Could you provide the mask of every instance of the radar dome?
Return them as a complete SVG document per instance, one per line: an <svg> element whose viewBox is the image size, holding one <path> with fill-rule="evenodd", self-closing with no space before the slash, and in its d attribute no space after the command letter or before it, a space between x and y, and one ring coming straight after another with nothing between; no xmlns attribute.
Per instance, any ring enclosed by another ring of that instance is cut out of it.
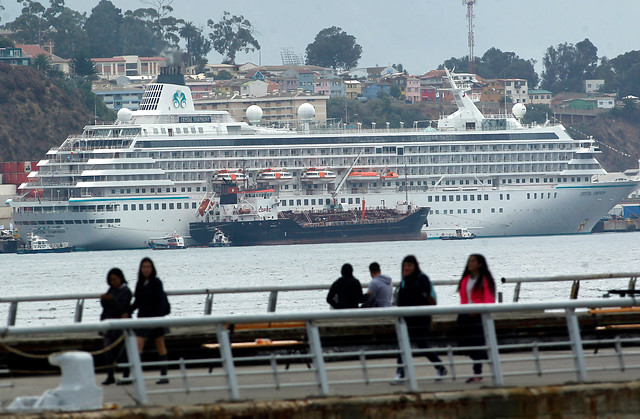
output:
<svg viewBox="0 0 640 419"><path fill-rule="evenodd" d="M130 121L132 117L132 112L130 109L126 108L121 108L117 113L117 120L123 123L126 123Z"/></svg>
<svg viewBox="0 0 640 419"><path fill-rule="evenodd" d="M250 124L255 125L259 123L263 116L263 111L259 106L255 105L252 105L247 108L246 112L246 116Z"/></svg>
<svg viewBox="0 0 640 419"><path fill-rule="evenodd" d="M298 115L301 121L311 121L311 120L315 115L315 110L314 106L309 103L303 103L298 109Z"/></svg>
<svg viewBox="0 0 640 419"><path fill-rule="evenodd" d="M519 119L523 117L526 113L527 112L526 107L523 103L516 103L512 108L512 113L515 117Z"/></svg>

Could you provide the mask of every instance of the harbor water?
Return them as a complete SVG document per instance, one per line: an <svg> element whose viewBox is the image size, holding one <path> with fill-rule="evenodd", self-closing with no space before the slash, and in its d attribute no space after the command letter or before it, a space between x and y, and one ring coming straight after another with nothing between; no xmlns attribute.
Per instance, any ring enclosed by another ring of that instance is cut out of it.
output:
<svg viewBox="0 0 640 419"><path fill-rule="evenodd" d="M332 283L339 275L341 265L348 262L354 266L354 275L363 282L369 282L368 265L375 260L397 282L400 278L400 267L403 256L416 254L422 269L434 280L458 280L470 253L484 253L497 282L502 277L524 277L640 271L640 232L580 235L488 238L458 241L425 240L421 241L209 248L193 248L167 251L129 250L26 255L0 254L3 271L1 278L2 297L106 292L106 272L114 266L123 270L131 288L135 288L138 265L143 256L151 257L167 290ZM64 323L72 322L75 301L20 303L18 310L17 325ZM214 297L213 314L266 312L268 293L235 295L221 294ZM326 310L325 291L282 293L278 296L278 311ZM522 285L521 301L533 301L568 298L571 282L555 283ZM204 296L172 297L172 316L202 315L204 308ZM627 287L628 279L610 280L584 282L581 286L580 297L600 298L609 289ZM454 285L437 287L439 304L459 304ZM98 300L86 300L83 321L97 321L101 309ZM510 284L497 284L506 302L512 299L514 286ZM6 324L9 304L0 304L0 323Z"/></svg>

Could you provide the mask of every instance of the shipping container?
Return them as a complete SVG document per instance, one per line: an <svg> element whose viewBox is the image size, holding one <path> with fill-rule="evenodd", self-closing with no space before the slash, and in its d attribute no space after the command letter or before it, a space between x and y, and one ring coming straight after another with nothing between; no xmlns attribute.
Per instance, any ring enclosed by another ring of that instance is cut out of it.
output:
<svg viewBox="0 0 640 419"><path fill-rule="evenodd" d="M25 162L18 162L18 169L15 171L18 173L23 173L25 170Z"/></svg>
<svg viewBox="0 0 640 419"><path fill-rule="evenodd" d="M9 168L10 168L9 172L12 173L16 173L18 170L18 163L16 162L10 162L10 164Z"/></svg>
<svg viewBox="0 0 640 419"><path fill-rule="evenodd" d="M8 162L3 162L2 164L3 168L2 172L7 174L11 172L10 167L10 163Z"/></svg>

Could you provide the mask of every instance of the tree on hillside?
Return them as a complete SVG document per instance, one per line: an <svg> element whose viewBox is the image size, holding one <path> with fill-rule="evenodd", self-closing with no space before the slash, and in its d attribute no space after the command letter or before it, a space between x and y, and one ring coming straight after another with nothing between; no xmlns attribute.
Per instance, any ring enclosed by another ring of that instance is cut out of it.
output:
<svg viewBox="0 0 640 419"><path fill-rule="evenodd" d="M71 58L77 51L89 49L89 40L84 27L87 18L86 14L75 11L69 8L64 5L64 0L50 0L51 4L44 14L51 28L52 28L48 36L49 40L53 42L55 46L55 54L64 58Z"/></svg>
<svg viewBox="0 0 640 419"><path fill-rule="evenodd" d="M211 41L206 38L202 33L204 29L196 27L192 22L185 22L179 32L180 36L186 41L186 53L188 57L188 65L195 65L196 62L200 62L204 59L206 64L206 55L211 51L212 47Z"/></svg>
<svg viewBox="0 0 640 419"><path fill-rule="evenodd" d="M88 77L92 76L97 73L94 64L91 60L91 58L86 51L79 51L74 57L72 62L74 73L78 76L84 77Z"/></svg>
<svg viewBox="0 0 640 419"><path fill-rule="evenodd" d="M0 48L14 48L15 46L14 42L10 39L5 37L1 37L0 40Z"/></svg>
<svg viewBox="0 0 640 419"><path fill-rule="evenodd" d="M362 52L362 47L356 43L355 37L344 32L341 28L333 26L322 30L317 34L313 43L308 44L306 51L306 64L311 65L315 65L337 69L348 69L356 67Z"/></svg>
<svg viewBox="0 0 640 419"><path fill-rule="evenodd" d="M101 0L91 11L91 13L85 23L85 29L89 39L90 47L93 57L111 57L122 54L122 45L120 32L123 21L123 17L120 9L116 8L110 0Z"/></svg>
<svg viewBox="0 0 640 419"><path fill-rule="evenodd" d="M556 47L551 46L547 48L543 61L544 70L542 74L541 88L557 93L564 91L571 91L576 92L582 90L582 82L586 79L592 78L598 63L597 49L587 38L575 45L567 43L560 44Z"/></svg>
<svg viewBox="0 0 640 419"><path fill-rule="evenodd" d="M604 91L618 93L620 98L631 95L640 97L640 51L631 51L620 55L610 60L603 58L600 65L595 72L597 77L605 80Z"/></svg>
<svg viewBox="0 0 640 419"><path fill-rule="evenodd" d="M138 18L149 23L148 27L153 31L156 37L166 42L173 47L177 46L180 39L178 32L180 28L180 24L184 23L183 19L178 19L171 15L173 11L172 5L174 0L140 0L151 7L134 10L133 14Z"/></svg>
<svg viewBox="0 0 640 419"><path fill-rule="evenodd" d="M168 46L167 42L156 37L153 31L149 26L148 22L138 19L133 11L126 11L120 29L120 36L122 44L122 53L143 56L153 56L158 55Z"/></svg>
<svg viewBox="0 0 640 419"><path fill-rule="evenodd" d="M521 58L513 52L504 52L496 48L490 48L485 52L483 56L476 58L476 74L481 77L488 79L505 78L519 78L527 80L529 87L534 88L538 83L538 75L534 70L535 60L530 59L526 60ZM444 64L438 67L440 69L446 68L451 69L461 69L465 72L468 65L468 56L458 58L451 58L445 61Z"/></svg>
<svg viewBox="0 0 640 419"><path fill-rule="evenodd" d="M209 18L207 25L214 30L209 35L213 45L213 49L225 57L222 63L234 64L238 52L243 51L246 53L255 51L260 49L260 45L254 36L255 30L250 21L242 16L230 15L228 11L224 11L222 19L216 23Z"/></svg>
<svg viewBox="0 0 640 419"><path fill-rule="evenodd" d="M30 66L46 74L51 71L52 67L48 56L44 54L39 54L30 61Z"/></svg>
<svg viewBox="0 0 640 419"><path fill-rule="evenodd" d="M6 28L15 32L15 38L23 43L41 44L47 39L50 28L45 16L46 9L40 2L29 0L17 0L23 7L19 16L14 21L4 24Z"/></svg>

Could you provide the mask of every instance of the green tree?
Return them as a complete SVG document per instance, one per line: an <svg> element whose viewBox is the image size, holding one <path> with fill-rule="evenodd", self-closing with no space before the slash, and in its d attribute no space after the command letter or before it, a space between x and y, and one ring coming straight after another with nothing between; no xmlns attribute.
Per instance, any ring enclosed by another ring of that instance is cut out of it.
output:
<svg viewBox="0 0 640 419"><path fill-rule="evenodd" d="M73 67L74 73L78 76L84 77L88 77L92 76L96 74L96 70L94 64L91 60L91 58L86 51L80 51L74 56L73 61Z"/></svg>
<svg viewBox="0 0 640 419"><path fill-rule="evenodd" d="M620 55L610 60L603 58L600 64L595 71L596 77L605 80L604 91L618 93L619 97L624 97L629 95L640 96L640 51L631 51Z"/></svg>
<svg viewBox="0 0 640 419"><path fill-rule="evenodd" d="M64 5L64 0L51 0L51 5L45 13L48 22L52 29L48 35L48 39L54 43L55 47L55 54L65 58L71 58L78 50L85 50L89 48L89 40L84 27L86 20L86 14L75 11L69 8Z"/></svg>
<svg viewBox="0 0 640 419"><path fill-rule="evenodd" d="M112 57L122 54L122 46L121 29L123 22L123 17L120 9L116 8L110 0L101 0L92 10L85 24L85 29L87 33L90 45L90 49L94 57Z"/></svg>
<svg viewBox="0 0 640 419"><path fill-rule="evenodd" d="M250 21L242 16L230 15L228 11L224 11L222 19L216 23L209 18L207 25L214 30L209 35L214 50L224 56L223 63L234 64L238 52L242 51L246 53L252 52L261 48L254 36L255 30Z"/></svg>
<svg viewBox="0 0 640 419"><path fill-rule="evenodd" d="M184 21L182 19L178 19L171 15L173 11L172 5L174 0L140 0L151 7L138 9L133 12L136 17L148 23L148 27L154 32L155 36L170 45L175 47L179 44L180 37L178 34L180 26Z"/></svg>
<svg viewBox="0 0 640 419"><path fill-rule="evenodd" d="M52 68L49 57L42 53L35 56L31 61L30 66L46 74L50 72Z"/></svg>
<svg viewBox="0 0 640 419"><path fill-rule="evenodd" d="M570 91L576 92L582 90L582 84L585 79L592 78L597 66L598 58L597 53L597 49L587 38L575 45L567 43L560 44L556 47L551 46L547 48L543 61L544 70L542 74L541 88L555 92Z"/></svg>
<svg viewBox="0 0 640 419"><path fill-rule="evenodd" d="M0 48L14 48L15 46L14 42L10 39L5 37L0 37Z"/></svg>
<svg viewBox="0 0 640 419"><path fill-rule="evenodd" d="M315 65L337 69L348 69L356 67L362 52L362 47L356 43L355 37L346 33L339 27L334 26L322 30L317 34L313 43L308 44L306 51L306 63L309 65Z"/></svg>
<svg viewBox="0 0 640 419"><path fill-rule="evenodd" d="M29 0L17 0L22 6L21 14L13 21L6 24L6 28L15 32L15 38L23 43L42 44L47 39L50 27L45 17L46 8L40 2Z"/></svg>
<svg viewBox="0 0 640 419"><path fill-rule="evenodd" d="M206 61L206 55L211 51L212 47L211 41L206 38L202 33L204 29L196 27L192 22L185 22L179 32L180 36L186 41L186 51L188 58L188 65L195 65L196 62Z"/></svg>
<svg viewBox="0 0 640 419"><path fill-rule="evenodd" d="M225 70L222 70L218 72L215 77L216 80L229 80L233 78L233 75L229 72Z"/></svg>
<svg viewBox="0 0 640 419"><path fill-rule="evenodd" d="M120 27L120 36L122 44L122 53L143 56L150 56L159 55L169 44L162 39L157 38L151 28L149 22L139 19L134 11L127 11L124 15L123 21Z"/></svg>
<svg viewBox="0 0 640 419"><path fill-rule="evenodd" d="M476 59L476 74L481 77L489 79L502 78L517 78L526 79L530 88L537 86L539 78L534 68L535 60L526 60L521 58L513 52L504 52L496 48L490 48L485 52L483 56ZM468 56L458 58L451 58L445 61L444 64L438 67L440 69L447 68L452 69L456 68L466 72L468 64Z"/></svg>
<svg viewBox="0 0 640 419"><path fill-rule="evenodd" d="M390 89L389 94L389 95L395 99L400 99L402 95L402 92L400 88L397 84L393 84Z"/></svg>

